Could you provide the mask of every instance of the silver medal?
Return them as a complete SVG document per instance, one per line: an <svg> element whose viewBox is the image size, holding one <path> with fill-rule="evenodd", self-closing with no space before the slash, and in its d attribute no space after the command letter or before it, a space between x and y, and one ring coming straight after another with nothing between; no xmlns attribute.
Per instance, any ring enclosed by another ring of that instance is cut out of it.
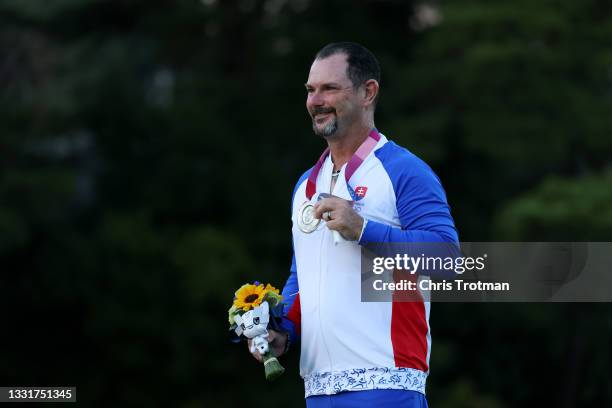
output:
<svg viewBox="0 0 612 408"><path fill-rule="evenodd" d="M307 201L301 207L298 213L297 221L298 227L302 232L307 233L311 233L316 230L321 220L314 217L314 205Z"/></svg>

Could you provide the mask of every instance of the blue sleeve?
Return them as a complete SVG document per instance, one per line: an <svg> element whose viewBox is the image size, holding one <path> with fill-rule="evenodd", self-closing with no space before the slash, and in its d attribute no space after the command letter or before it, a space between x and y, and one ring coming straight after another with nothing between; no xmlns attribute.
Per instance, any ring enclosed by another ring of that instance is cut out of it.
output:
<svg viewBox="0 0 612 408"><path fill-rule="evenodd" d="M289 333L290 343L295 344L298 339L297 332L293 322L286 317L288 312L291 308L299 291L299 287L297 275L297 269L295 255L293 252L289 276L282 291L283 301L285 305L284 310L284 317L280 327ZM291 205L291 209L293 209L293 203L297 190L300 186L308 177L312 169L312 167L302 175L295 186L292 196Z"/></svg>
<svg viewBox="0 0 612 408"><path fill-rule="evenodd" d="M458 242L458 237L441 182L430 167L408 151L396 145L391 141L375 152L390 178L392 183L396 198L396 207L402 228L395 227L371 220L368 221L358 244L397 242Z"/></svg>
<svg viewBox="0 0 612 408"><path fill-rule="evenodd" d="M286 317L288 312L293 304L297 295L299 292L299 288L297 276L297 271L295 259L295 255L293 255L289 276L282 291L283 301L285 305L284 308L284 316L281 324L281 328L288 332L290 343L295 344L298 339L297 332L294 323Z"/></svg>

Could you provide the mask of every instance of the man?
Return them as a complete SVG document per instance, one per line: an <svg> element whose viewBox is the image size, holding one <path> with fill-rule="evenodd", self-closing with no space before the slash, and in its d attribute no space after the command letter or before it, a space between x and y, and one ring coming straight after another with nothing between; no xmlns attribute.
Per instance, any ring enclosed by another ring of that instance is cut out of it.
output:
<svg viewBox="0 0 612 408"><path fill-rule="evenodd" d="M270 332L270 347L277 356L301 339L300 375L304 378L307 407L353 407L357 406L398 407L426 407L427 403L424 395L431 343L428 320L430 302L413 302L361 303L360 298L360 247L368 243L401 242L456 242L458 238L442 186L433 171L413 154L390 141L375 129L374 112L379 93L380 69L376 58L361 45L346 42L329 44L318 52L312 65L306 85L307 95L306 105L315 134L325 139L328 147L317 163L300 178L294 191L292 209L294 255L290 275L282 293L287 306L286 333Z"/></svg>

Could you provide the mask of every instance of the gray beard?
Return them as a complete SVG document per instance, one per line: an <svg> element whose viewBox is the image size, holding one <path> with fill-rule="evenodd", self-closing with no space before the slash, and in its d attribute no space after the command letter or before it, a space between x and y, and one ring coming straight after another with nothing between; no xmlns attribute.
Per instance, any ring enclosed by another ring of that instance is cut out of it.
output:
<svg viewBox="0 0 612 408"><path fill-rule="evenodd" d="M313 119L312 127L315 134L315 135L326 138L332 136L337 132L338 128L337 119L333 118L331 122L327 124L324 128L320 129L316 126L315 122Z"/></svg>

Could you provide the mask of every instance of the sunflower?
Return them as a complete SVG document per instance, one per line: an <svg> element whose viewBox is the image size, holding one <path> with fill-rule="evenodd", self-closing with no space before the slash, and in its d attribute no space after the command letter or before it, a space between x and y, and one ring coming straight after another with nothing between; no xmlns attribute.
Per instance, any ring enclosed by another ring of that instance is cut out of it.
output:
<svg viewBox="0 0 612 408"><path fill-rule="evenodd" d="M260 305L261 304L266 293L263 284L257 285L250 284L246 284L236 291L235 295L234 304L237 308L241 308L245 312Z"/></svg>

